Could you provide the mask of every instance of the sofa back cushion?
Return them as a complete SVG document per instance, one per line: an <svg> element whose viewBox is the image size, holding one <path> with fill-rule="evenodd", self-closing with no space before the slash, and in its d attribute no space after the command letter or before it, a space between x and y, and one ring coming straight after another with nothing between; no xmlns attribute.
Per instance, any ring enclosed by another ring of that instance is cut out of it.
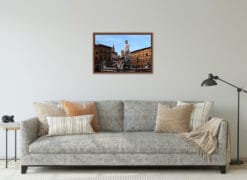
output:
<svg viewBox="0 0 247 180"><path fill-rule="evenodd" d="M98 113L99 123L99 127L100 131L115 131L113 132L123 131L123 102L120 100L110 100L106 101L96 101L96 105Z"/></svg>
<svg viewBox="0 0 247 180"><path fill-rule="evenodd" d="M124 131L154 131L157 113L158 105L159 103L163 105L167 105L172 107L176 105L176 101L142 101L136 100L138 101L131 100L128 100L124 101Z"/></svg>
<svg viewBox="0 0 247 180"><path fill-rule="evenodd" d="M96 102L96 106L98 117L99 132L100 131L112 131L116 132L123 131L123 102L120 100L105 100L107 101L94 101L95 102ZM47 101L49 102L46 102L54 105L58 105L62 102L58 101ZM91 101L74 101L75 103L79 103L83 104L88 103L93 101Z"/></svg>

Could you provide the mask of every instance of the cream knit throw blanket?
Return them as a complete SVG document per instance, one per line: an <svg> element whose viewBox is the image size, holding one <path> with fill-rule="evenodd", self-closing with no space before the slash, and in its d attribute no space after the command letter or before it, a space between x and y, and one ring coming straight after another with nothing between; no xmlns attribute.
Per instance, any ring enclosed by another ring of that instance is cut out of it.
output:
<svg viewBox="0 0 247 180"><path fill-rule="evenodd" d="M223 119L217 118L212 118L204 124L200 126L194 130L190 132L186 133L182 133L177 136L182 137L191 142L199 147L199 154L205 159L209 161L211 161L211 156L217 147L218 141L218 134L222 120ZM228 167L229 166L230 158L230 132L228 127L227 138L227 162L226 166Z"/></svg>

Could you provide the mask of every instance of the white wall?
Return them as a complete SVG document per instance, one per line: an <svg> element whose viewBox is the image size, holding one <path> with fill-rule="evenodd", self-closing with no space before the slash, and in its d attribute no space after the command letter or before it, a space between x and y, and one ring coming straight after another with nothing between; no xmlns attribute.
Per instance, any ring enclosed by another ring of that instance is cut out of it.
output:
<svg viewBox="0 0 247 180"><path fill-rule="evenodd" d="M236 90L221 83L217 87L205 88L200 87L201 81L206 78L209 72L215 73L227 80L247 89L247 52L247 26L246 22L247 16L247 1L243 0L126 0L66 0L44 0L40 1L24 0L0 0L0 80L1 84L0 99L0 115L9 114L14 114L18 121L35 115L32 105L32 101L55 100L65 99L74 100L126 99L201 100L215 100L214 115L222 117L229 121L232 132L232 153L235 157L236 111ZM96 75L92 73L92 32L154 32L154 73L149 75L121 74ZM247 134L247 94L242 94L241 103L241 157L247 157L247 146L246 142ZM4 132L0 133L0 157L4 157Z"/></svg>

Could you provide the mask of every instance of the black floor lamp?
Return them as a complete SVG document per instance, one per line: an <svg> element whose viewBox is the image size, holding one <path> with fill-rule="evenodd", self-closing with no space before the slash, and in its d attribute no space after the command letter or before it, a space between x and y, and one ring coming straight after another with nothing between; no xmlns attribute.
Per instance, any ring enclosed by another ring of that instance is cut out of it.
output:
<svg viewBox="0 0 247 180"><path fill-rule="evenodd" d="M238 97L237 96L238 100L237 115L237 159L235 160L231 160L231 163L229 164L236 165L243 164L243 160L242 162L239 158L239 123L240 115L239 117L240 111L240 93L243 92L247 93L247 91L241 88L226 81L222 79L217 76L212 75L214 74L209 74L208 77L208 79L204 80L201 84L201 86L212 86L217 85L217 82L214 80L218 80L233 87L237 89Z"/></svg>

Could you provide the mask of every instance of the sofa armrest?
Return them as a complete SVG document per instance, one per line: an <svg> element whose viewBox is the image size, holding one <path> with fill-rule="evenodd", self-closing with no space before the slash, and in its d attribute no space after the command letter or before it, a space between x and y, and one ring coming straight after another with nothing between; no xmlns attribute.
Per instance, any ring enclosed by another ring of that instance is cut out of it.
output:
<svg viewBox="0 0 247 180"><path fill-rule="evenodd" d="M227 149L228 133L228 122L225 120L223 120L220 125L219 129L218 138L219 151L221 152L225 152L225 154Z"/></svg>
<svg viewBox="0 0 247 180"><path fill-rule="evenodd" d="M37 117L22 121L21 122L21 154L24 155L29 153L29 147L30 143L34 141L34 140L38 138L38 130L39 126L38 119Z"/></svg>

